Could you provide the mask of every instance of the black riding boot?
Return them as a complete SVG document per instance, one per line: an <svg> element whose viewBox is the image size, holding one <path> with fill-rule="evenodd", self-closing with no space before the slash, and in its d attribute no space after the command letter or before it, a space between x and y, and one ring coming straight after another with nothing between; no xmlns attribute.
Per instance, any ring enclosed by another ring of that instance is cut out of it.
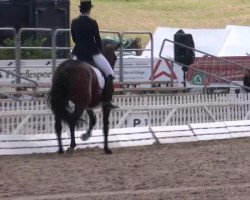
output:
<svg viewBox="0 0 250 200"><path fill-rule="evenodd" d="M117 107L119 106L114 105L112 101L113 91L113 79L114 79L112 75L110 75L106 78L105 85L103 92L103 99L102 104L103 106L107 106L111 109L119 108Z"/></svg>

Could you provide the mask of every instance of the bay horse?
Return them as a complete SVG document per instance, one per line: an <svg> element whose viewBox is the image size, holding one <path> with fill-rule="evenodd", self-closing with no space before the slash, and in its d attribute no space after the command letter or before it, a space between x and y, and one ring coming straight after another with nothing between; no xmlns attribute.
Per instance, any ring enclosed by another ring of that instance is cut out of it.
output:
<svg viewBox="0 0 250 200"><path fill-rule="evenodd" d="M136 38L132 40L130 45L129 46L130 49L138 49L136 50L135 51L136 55L139 56L143 53L142 46L141 38L140 37L136 37Z"/></svg>
<svg viewBox="0 0 250 200"><path fill-rule="evenodd" d="M48 94L47 102L51 109L54 115L55 119L55 129L57 137L58 145L58 153L63 155L64 151L62 145L61 137L62 127L62 121L66 122L69 126L71 137L70 147L65 151L68 153L73 153L76 146L75 137L75 127L81 119L80 118L84 111L86 111L89 117L89 126L87 132L81 136L81 140L87 140L91 135L92 130L96 122L96 117L93 108L97 106L101 103L102 97L102 90L99 85L97 76L93 69L89 63L83 61L73 60L70 59L63 62L58 66L54 73L52 81L52 85ZM106 106L102 106L103 116L104 149L106 154L111 154L112 152L109 148L108 143L109 121L110 109ZM116 47L112 45L106 45L103 49L103 54L106 58L112 67L113 69L117 58L115 54ZM71 102L74 104L74 108L73 112L69 112L69 102Z"/></svg>
<svg viewBox="0 0 250 200"><path fill-rule="evenodd" d="M112 38L104 38L100 41L102 41L102 45L104 46L108 44L113 45L117 47L117 49L121 47L121 45L124 49L128 49L126 50L127 52L129 48L130 49L136 49L135 52L137 56L139 56L143 53L141 37L137 37L135 38L130 38L126 40L123 42L122 42L118 40L116 40Z"/></svg>

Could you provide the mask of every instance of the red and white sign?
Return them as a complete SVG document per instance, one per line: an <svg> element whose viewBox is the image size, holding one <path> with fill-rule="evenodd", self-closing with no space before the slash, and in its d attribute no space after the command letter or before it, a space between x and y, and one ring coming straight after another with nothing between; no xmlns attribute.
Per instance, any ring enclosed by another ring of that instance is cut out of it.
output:
<svg viewBox="0 0 250 200"><path fill-rule="evenodd" d="M151 67L151 60L148 58L125 58L123 64L123 80L126 81L136 81L134 82L142 81L140 82L152 80L163 81L170 81L172 75L174 82L177 82L182 80L182 72L180 67L173 66L173 71L171 72L172 67L172 63L169 61L162 59L154 59L154 65L152 70ZM119 62L118 60L115 67L115 72L116 80L119 80L120 70L119 65L120 67Z"/></svg>

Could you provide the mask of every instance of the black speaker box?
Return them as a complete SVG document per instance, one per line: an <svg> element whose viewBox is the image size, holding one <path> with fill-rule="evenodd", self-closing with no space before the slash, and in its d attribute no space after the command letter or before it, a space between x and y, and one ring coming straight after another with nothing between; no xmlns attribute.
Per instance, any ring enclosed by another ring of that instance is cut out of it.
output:
<svg viewBox="0 0 250 200"><path fill-rule="evenodd" d="M189 65L193 63L194 61L195 56L194 51L185 47L181 46L177 44L174 44L174 57L175 61L180 63L182 64ZM194 42L191 34L187 34L180 30L174 36L174 42L176 42L184 45L190 47L194 48Z"/></svg>

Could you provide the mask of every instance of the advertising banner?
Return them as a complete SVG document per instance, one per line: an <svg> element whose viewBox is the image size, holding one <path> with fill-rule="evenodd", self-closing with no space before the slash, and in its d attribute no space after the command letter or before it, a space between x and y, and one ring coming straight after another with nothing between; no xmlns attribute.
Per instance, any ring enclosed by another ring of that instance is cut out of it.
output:
<svg viewBox="0 0 250 200"><path fill-rule="evenodd" d="M123 58L123 71L122 69L123 76L123 81L133 82L140 82L152 80L159 81L170 81L172 76L174 83L180 82L182 79L182 72L180 67L174 65L169 61L158 58L154 59L154 65L152 69L151 64L151 58ZM51 59L45 59L41 60L21 60L21 66L20 71L22 76L26 78L31 79L40 83L51 83L52 75L52 63ZM13 73L16 74L16 64L15 60L0 60L0 68ZM0 83L15 83L16 76L11 74L0 71ZM115 81L119 81L120 73L120 63L118 59L114 68L115 74ZM56 65L58 65L65 60L62 59L58 59ZM27 81L21 78L21 83L27 83Z"/></svg>

